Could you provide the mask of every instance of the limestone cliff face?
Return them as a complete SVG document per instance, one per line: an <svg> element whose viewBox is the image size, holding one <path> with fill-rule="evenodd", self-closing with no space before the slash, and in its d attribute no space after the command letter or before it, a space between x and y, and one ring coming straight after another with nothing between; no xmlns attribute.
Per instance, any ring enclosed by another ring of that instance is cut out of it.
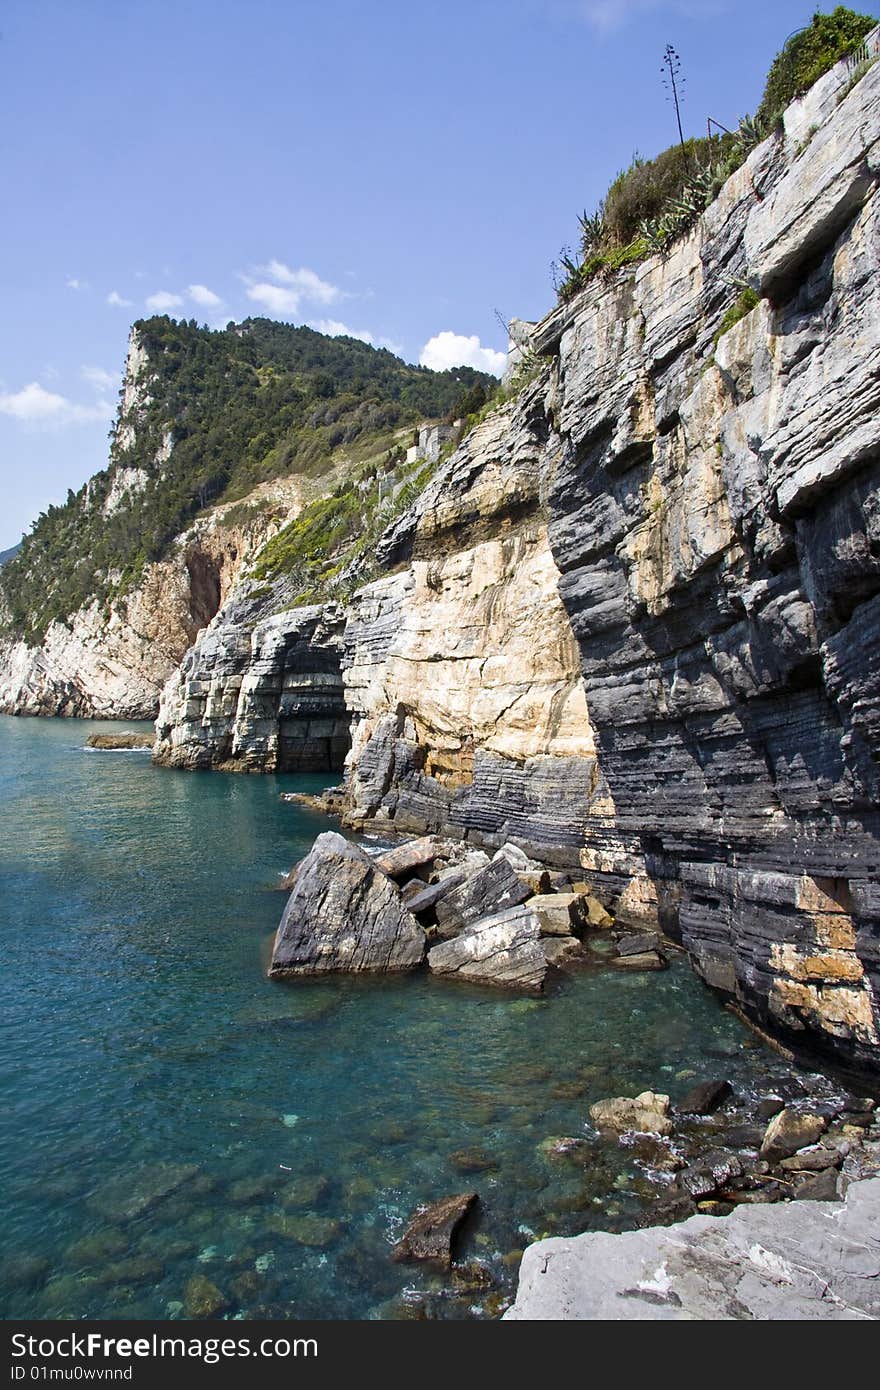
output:
<svg viewBox="0 0 880 1390"><path fill-rule="evenodd" d="M474 430L389 540L396 553L410 556L407 569L364 588L354 599L346 629L343 669L347 704L353 716L348 795L351 821L392 820L399 828L445 827L485 840L521 839L551 859L565 859L583 843L589 818L604 802L576 644L558 592L559 575L550 550L541 493L544 445L539 388L532 388L515 404L498 410Z"/></svg>
<svg viewBox="0 0 880 1390"><path fill-rule="evenodd" d="M160 703L154 759L164 765L185 768L212 768L230 771L316 771L340 769L350 743L340 671L343 612L333 605L306 607L266 614L283 597L276 589L269 603L250 585L244 584L198 639L164 689Z"/></svg>
<svg viewBox="0 0 880 1390"><path fill-rule="evenodd" d="M357 593L344 619L309 609L249 619L234 639L235 620L219 619L164 694L158 757L185 765L281 766L285 727L320 717L338 759L343 717L352 721L344 794L349 822L448 831L491 846L512 839L532 854L590 879L623 920L659 922L681 940L704 977L769 1025L875 1067L880 1057L880 813L880 198L880 64L855 81L844 62L786 112L785 128L756 149L689 235L665 254L592 284L528 333L519 325L520 357L544 359L530 383L472 432L377 547L386 574ZM723 333L722 319L748 285L759 301ZM299 707L305 681L318 703Z"/></svg>
<svg viewBox="0 0 880 1390"><path fill-rule="evenodd" d="M564 441L549 479L550 543L561 573L560 592L576 636L600 763L615 809L582 849L582 866L624 889L633 873L711 982L739 995L765 1017L794 1031L816 1030L854 1055L876 1055L880 944L877 738L880 690L880 574L877 523L880 477L880 199L880 69L876 65L850 90L840 67L788 113L786 135L758 147L687 241L614 284L588 291L538 331L554 358L554 385L547 408ZM748 282L763 296L757 307L713 346L725 276Z"/></svg>
<svg viewBox="0 0 880 1390"><path fill-rule="evenodd" d="M880 66L853 85L842 64L786 113L786 131L757 148L690 235L662 257L594 285L536 327L530 346L548 359L548 372L448 465L395 540L392 560L411 548L410 570L364 590L354 608L346 643L348 702L355 715L348 794L353 820L385 815L411 829L440 823L491 842L511 837L543 857L580 867L630 920L657 918L680 937L707 981L736 996L764 1021L862 1062L877 1059L880 932L877 747L880 730L880 226ZM748 283L761 297L757 306L716 341L723 313Z"/></svg>

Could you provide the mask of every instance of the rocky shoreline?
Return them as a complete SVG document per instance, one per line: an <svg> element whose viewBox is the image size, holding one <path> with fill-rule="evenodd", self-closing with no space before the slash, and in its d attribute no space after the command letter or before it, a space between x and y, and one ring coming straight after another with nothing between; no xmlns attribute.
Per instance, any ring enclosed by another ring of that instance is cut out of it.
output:
<svg viewBox="0 0 880 1390"><path fill-rule="evenodd" d="M285 881L291 892L275 939L270 976L284 980L334 973L395 973L425 968L433 975L533 995L575 970L662 971L676 944L619 916L614 919L585 883L534 862L516 845L505 844L493 855L433 835L367 851L332 832L323 834ZM627 1152L645 1205L645 1225L677 1225L693 1218L727 1218L743 1208L796 1201L834 1202L844 1198L850 1185L880 1173L880 1126L874 1094L798 1068L783 1048L772 1053L760 1097L743 1095L723 1074L698 1077L674 1106L667 1094L651 1090L592 1102L579 1133L547 1136L539 1146L544 1161L588 1172L614 1147ZM479 1190L441 1198L416 1211L393 1256L446 1270L450 1289L410 1300L406 1316L431 1316L437 1299L453 1298L464 1268L474 1275L474 1261L456 1261L456 1231L479 1201ZM486 1267L469 1294L496 1316L506 1305ZM491 1155L475 1151L461 1154L460 1172L473 1175L492 1167ZM581 1315L536 1311L528 1298L511 1317ZM527 1286L536 1257L529 1250L523 1268Z"/></svg>

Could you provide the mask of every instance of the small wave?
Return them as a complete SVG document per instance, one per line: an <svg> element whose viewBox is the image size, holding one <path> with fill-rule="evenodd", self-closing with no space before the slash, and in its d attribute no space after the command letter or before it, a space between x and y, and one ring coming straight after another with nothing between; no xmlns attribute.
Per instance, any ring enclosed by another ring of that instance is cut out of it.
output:
<svg viewBox="0 0 880 1390"><path fill-rule="evenodd" d="M82 745L80 750L90 754L129 754L152 755L152 747L130 748L97 748L86 745Z"/></svg>

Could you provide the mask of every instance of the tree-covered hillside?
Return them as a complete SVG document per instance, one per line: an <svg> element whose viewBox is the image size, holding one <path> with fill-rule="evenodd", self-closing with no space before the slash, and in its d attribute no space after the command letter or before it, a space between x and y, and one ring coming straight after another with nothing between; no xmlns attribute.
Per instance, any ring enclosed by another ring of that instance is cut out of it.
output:
<svg viewBox="0 0 880 1390"><path fill-rule="evenodd" d="M135 584L146 563L164 556L175 537L206 507L244 497L262 482L296 473L316 480L331 469L334 452L350 445L360 455L394 443L396 433L409 424L473 409L474 397L493 391L496 379L466 366L441 373L406 364L394 355L351 338L331 338L307 328L256 318L217 332L163 316L137 322L134 329L148 360L137 377L135 399L121 397L118 419L111 436L110 464L59 507L49 507L3 570L0 584L7 611L6 630L38 642L53 619L66 618L92 597L105 601Z"/></svg>

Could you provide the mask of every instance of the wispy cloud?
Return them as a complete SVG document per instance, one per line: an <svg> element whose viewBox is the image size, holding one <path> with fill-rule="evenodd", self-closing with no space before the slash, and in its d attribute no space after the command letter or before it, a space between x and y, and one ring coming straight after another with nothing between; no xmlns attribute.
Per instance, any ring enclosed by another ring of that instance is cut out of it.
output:
<svg viewBox="0 0 880 1390"><path fill-rule="evenodd" d="M435 335L423 346L419 359L419 364L440 372L458 366L468 366L497 375L501 375L506 363L506 353L482 346L478 335L465 336L446 330Z"/></svg>
<svg viewBox="0 0 880 1390"><path fill-rule="evenodd" d="M112 373L101 367L85 365L80 370L81 377L98 392L110 390L116 386L118 380Z"/></svg>
<svg viewBox="0 0 880 1390"><path fill-rule="evenodd" d="M0 394L0 413L10 417L23 424L42 428L91 423L111 418L114 412L114 406L104 398L90 406L82 406L57 393L48 391L37 382L31 382L16 392Z"/></svg>
<svg viewBox="0 0 880 1390"><path fill-rule="evenodd" d="M120 295L116 290L112 290L107 296L106 301L111 307L128 308L133 307L132 301Z"/></svg>
<svg viewBox="0 0 880 1390"><path fill-rule="evenodd" d="M146 306L153 311L161 313L181 307L184 301L180 295L166 290L160 290L148 296L145 301Z"/></svg>
<svg viewBox="0 0 880 1390"><path fill-rule="evenodd" d="M580 0L578 7L580 14L595 28L604 34L620 29L630 21L648 13L657 12L689 18L709 18L725 12L729 7L729 0Z"/></svg>
<svg viewBox="0 0 880 1390"><path fill-rule="evenodd" d="M202 307L209 308L216 308L223 304L223 299L204 284L192 284L188 286L187 294L192 301Z"/></svg>
<svg viewBox="0 0 880 1390"><path fill-rule="evenodd" d="M87 289L88 287L87 283L75 277L69 277L66 281L67 288L76 291Z"/></svg>

